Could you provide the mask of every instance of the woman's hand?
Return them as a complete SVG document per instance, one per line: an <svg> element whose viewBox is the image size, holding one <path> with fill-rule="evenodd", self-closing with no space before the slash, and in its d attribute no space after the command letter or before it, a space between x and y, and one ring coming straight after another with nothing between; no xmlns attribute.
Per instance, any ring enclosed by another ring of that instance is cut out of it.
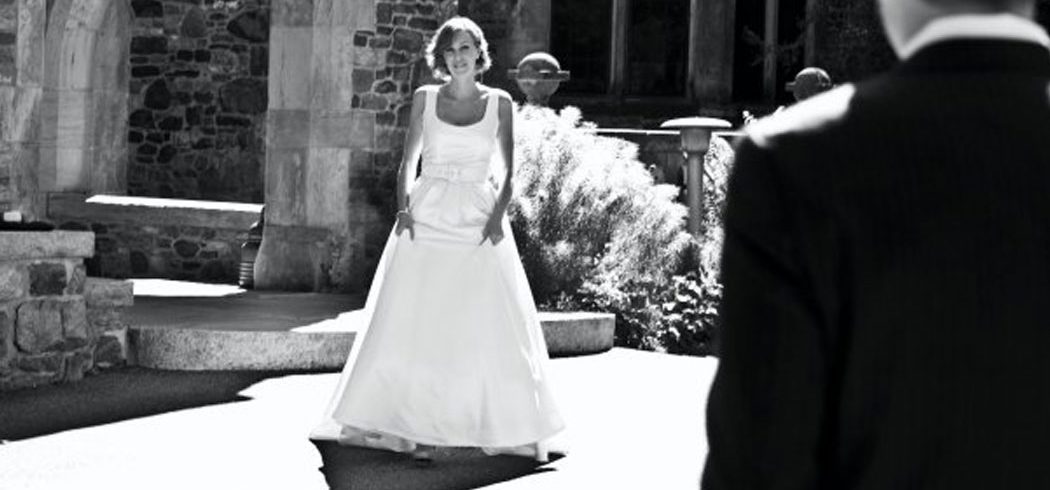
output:
<svg viewBox="0 0 1050 490"><path fill-rule="evenodd" d="M487 238L495 247L504 237L504 233L502 225L502 218L498 215L501 213L494 213L488 220L483 230L482 239L479 245L483 244Z"/></svg>
<svg viewBox="0 0 1050 490"><path fill-rule="evenodd" d="M398 212L395 230L395 233L399 238L403 231L407 229L411 240L414 240L414 221L410 212L404 210Z"/></svg>

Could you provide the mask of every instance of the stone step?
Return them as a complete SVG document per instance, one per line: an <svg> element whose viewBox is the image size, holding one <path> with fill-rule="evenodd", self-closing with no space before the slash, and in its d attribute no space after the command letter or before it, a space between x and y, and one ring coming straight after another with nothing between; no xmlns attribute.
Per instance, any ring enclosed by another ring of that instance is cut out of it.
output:
<svg viewBox="0 0 1050 490"><path fill-rule="evenodd" d="M240 290L236 287L137 279L135 304L128 311L128 355L130 363L151 368L177 370L294 370L321 371L342 369L362 325L362 297L317 293L279 293ZM540 312L540 319L548 349L552 357L580 355L603 352L612 349L615 319L613 314Z"/></svg>

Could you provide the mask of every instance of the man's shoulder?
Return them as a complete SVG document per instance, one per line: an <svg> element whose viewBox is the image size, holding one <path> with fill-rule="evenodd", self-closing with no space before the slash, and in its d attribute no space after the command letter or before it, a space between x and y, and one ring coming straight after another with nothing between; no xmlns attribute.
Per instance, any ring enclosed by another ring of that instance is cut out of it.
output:
<svg viewBox="0 0 1050 490"><path fill-rule="evenodd" d="M745 132L749 139L760 147L770 146L782 139L794 136L817 135L827 131L846 120L857 91L856 84L846 84L786 108L766 117L760 119L746 127Z"/></svg>

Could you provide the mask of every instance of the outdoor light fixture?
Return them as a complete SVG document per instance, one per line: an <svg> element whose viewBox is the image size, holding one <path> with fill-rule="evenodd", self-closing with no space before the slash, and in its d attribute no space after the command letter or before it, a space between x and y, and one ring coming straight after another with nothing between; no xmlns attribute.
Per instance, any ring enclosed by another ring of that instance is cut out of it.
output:
<svg viewBox="0 0 1050 490"><path fill-rule="evenodd" d="M703 212L703 164L704 158L710 146L710 139L713 131L717 129L726 130L732 127L729 122L721 119L701 117L689 117L669 120L661 124L661 128L677 130L679 132L681 149L685 158L685 165L687 184L687 202L689 210L688 221L688 231L694 236L699 236L701 219Z"/></svg>

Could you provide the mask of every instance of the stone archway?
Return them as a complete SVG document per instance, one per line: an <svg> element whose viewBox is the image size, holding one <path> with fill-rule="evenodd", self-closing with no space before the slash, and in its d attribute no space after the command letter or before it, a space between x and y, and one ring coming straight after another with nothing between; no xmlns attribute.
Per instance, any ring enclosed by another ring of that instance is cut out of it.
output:
<svg viewBox="0 0 1050 490"><path fill-rule="evenodd" d="M46 19L47 28L43 46L43 93L40 113L38 184L41 195L56 192L123 194L126 190L128 86L128 57L131 11L127 0L54 0Z"/></svg>

